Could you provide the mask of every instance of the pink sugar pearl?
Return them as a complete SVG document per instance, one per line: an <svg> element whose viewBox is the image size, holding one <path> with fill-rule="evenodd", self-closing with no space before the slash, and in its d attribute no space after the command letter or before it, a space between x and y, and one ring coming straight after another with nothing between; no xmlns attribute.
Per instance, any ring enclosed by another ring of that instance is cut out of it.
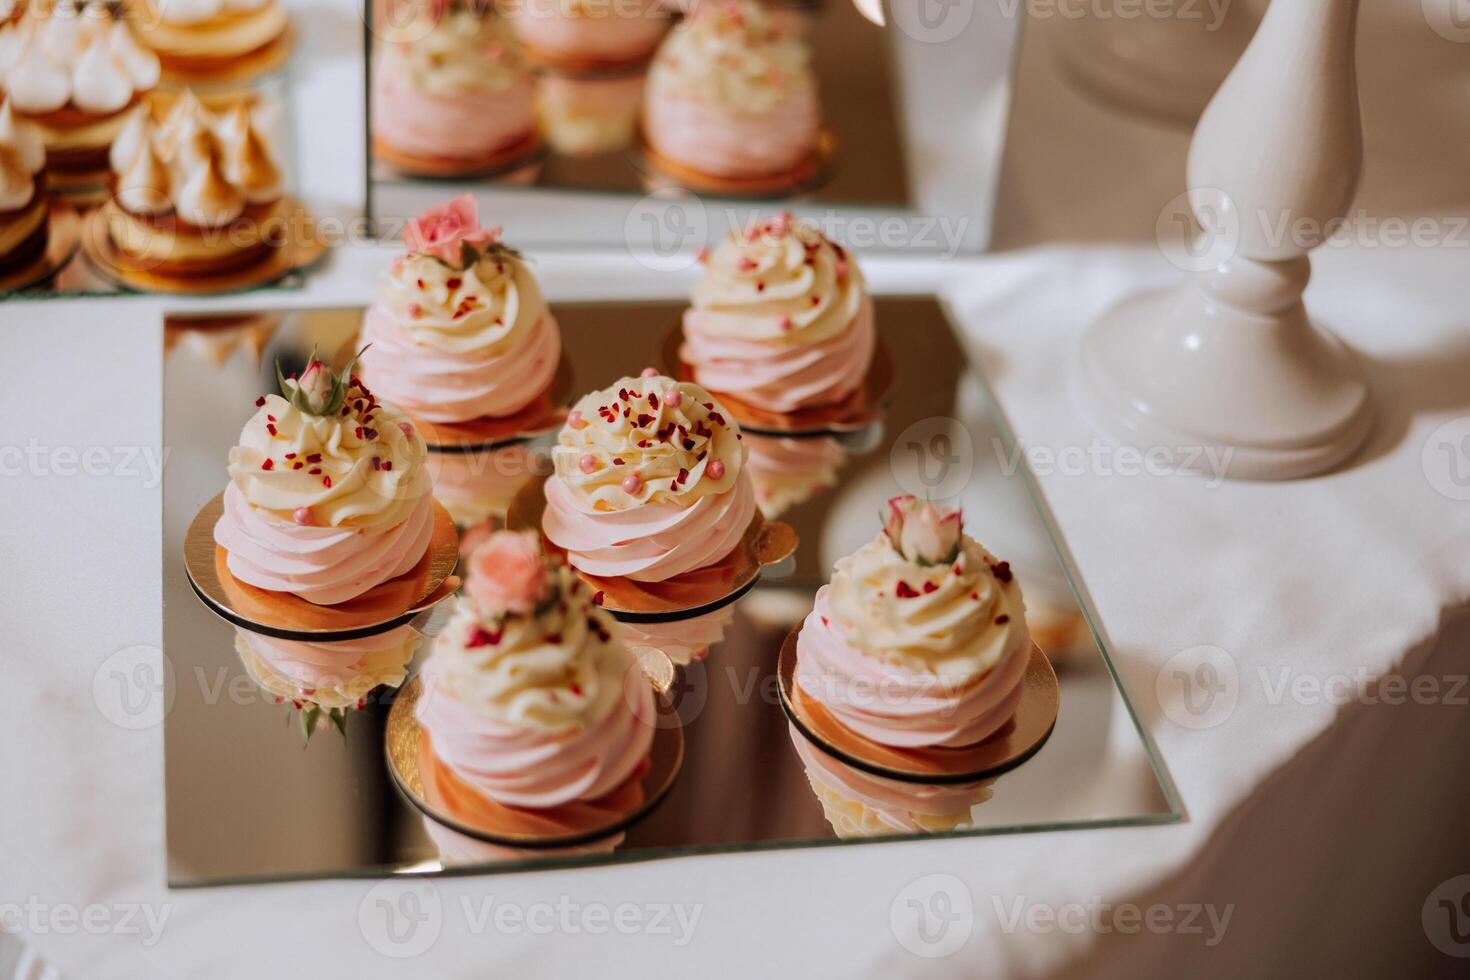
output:
<svg viewBox="0 0 1470 980"><path fill-rule="evenodd" d="M716 480L722 479L726 472L726 466L721 460L715 460L710 463L707 468L707 473L711 479Z"/></svg>
<svg viewBox="0 0 1470 980"><path fill-rule="evenodd" d="M309 507L302 507L295 510L293 514L293 519L295 524L301 526L311 526L314 522L314 516Z"/></svg>
<svg viewBox="0 0 1470 980"><path fill-rule="evenodd" d="M682 392L676 388L670 388L665 393L664 402L667 406L676 407L680 405L683 399Z"/></svg>
<svg viewBox="0 0 1470 980"><path fill-rule="evenodd" d="M658 376L659 373L657 369L652 367L647 367L641 371L640 377L645 378L650 378Z"/></svg>
<svg viewBox="0 0 1470 980"><path fill-rule="evenodd" d="M597 470L599 465L597 459L594 455L589 453L582 456L579 461L579 467L582 472L589 474Z"/></svg>
<svg viewBox="0 0 1470 980"><path fill-rule="evenodd" d="M581 430L586 428L587 424L581 412L574 410L568 414L567 424L574 430Z"/></svg>
<svg viewBox="0 0 1470 980"><path fill-rule="evenodd" d="M630 474L623 479L622 484L624 491L630 494L638 494L642 489L643 483L640 477L636 474Z"/></svg>

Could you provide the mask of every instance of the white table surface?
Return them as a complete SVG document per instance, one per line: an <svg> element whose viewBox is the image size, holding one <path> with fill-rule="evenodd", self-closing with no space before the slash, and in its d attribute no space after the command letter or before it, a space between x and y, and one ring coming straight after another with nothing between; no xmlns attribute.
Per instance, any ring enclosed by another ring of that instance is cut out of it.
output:
<svg viewBox="0 0 1470 980"><path fill-rule="evenodd" d="M1470 719L1455 680L1470 671L1470 512L1430 436L1444 423L1470 416L1469 249L1365 246L1324 251L1308 296L1314 310L1368 357L1383 419L1365 454L1338 474L1288 485L1210 484L1197 479L1052 472L1039 480L1098 606L1124 682L1186 803L1187 822L1170 826L698 858L616 867L437 881L439 935L419 959L402 964L376 950L358 922L373 883L348 880L169 892L163 885L162 724L120 729L96 707L93 677L119 649L161 643L159 486L143 474L63 475L65 449L160 450L161 312L178 304L147 298L0 305L0 448L36 444L46 462L0 477L0 652L11 694L0 730L0 965L8 965L6 908L31 902L61 917L20 937L65 977L445 976L562 975L593 965L600 976L944 976L1130 973L1277 975L1292 967L1345 975L1450 971L1419 922L1423 903L1443 880L1470 870L1470 848L1459 831L1469 794L1460 770ZM935 284L950 294L1021 438L1032 447L1093 447L1093 432L1071 407L1065 370L1078 331L1120 294L1173 276L1155 249L1053 248L951 262L863 259L876 290ZM297 92L299 118L313 120L304 193L322 215L353 215L361 182L359 71L351 5L335 1L303 11L310 59ZM488 898L519 907L673 902L701 908L692 941L676 948L671 935L483 930L464 912ZM539 255L537 270L551 297L678 295L688 278L651 273L628 255ZM1239 682L1239 703L1202 730L1182 726L1171 656L1205 644L1228 650ZM362 303L390 249L344 248L301 294L258 294L229 305ZM974 908L948 935L969 937L952 956L933 958L904 915L909 897L931 904L934 874L955 876ZM1312 693L1396 669L1438 683L1426 705ZM1176 928L1125 935L1083 921L1099 902L1169 910ZM1221 943L1176 927L1194 904L1232 916ZM166 922L155 944L122 926L137 904ZM65 922L90 906L106 907L99 935Z"/></svg>

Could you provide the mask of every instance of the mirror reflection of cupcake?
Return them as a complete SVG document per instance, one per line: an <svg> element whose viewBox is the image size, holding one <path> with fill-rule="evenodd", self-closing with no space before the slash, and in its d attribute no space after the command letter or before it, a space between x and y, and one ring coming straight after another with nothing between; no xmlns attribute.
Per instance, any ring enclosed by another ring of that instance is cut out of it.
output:
<svg viewBox="0 0 1470 980"><path fill-rule="evenodd" d="M226 69L267 48L283 37L290 23L282 0L140 0L140 9L135 21L135 29L140 40L155 52L167 68L187 72L206 72Z"/></svg>
<svg viewBox="0 0 1470 980"><path fill-rule="evenodd" d="M230 483L223 496L223 514L213 529L215 542L227 552L227 570L237 580L264 590L291 593L311 603L328 606L347 602L413 569L428 551L433 525L433 503L423 438L400 411L379 401L347 368L339 375L313 357L299 378L278 377L280 393L261 397L229 456Z"/></svg>
<svg viewBox="0 0 1470 980"><path fill-rule="evenodd" d="M658 0L514 0L506 5L507 17L516 35L530 56L552 67L574 70L610 69L644 61L653 54L669 25L669 17Z"/></svg>
<svg viewBox="0 0 1470 980"><path fill-rule="evenodd" d="M252 681L279 703L289 703L304 713L303 724L316 724L323 715L341 727L347 711L363 709L370 694L380 686L395 688L402 684L420 637L410 626L403 626L362 639L326 641L285 640L236 627L235 649Z"/></svg>
<svg viewBox="0 0 1470 980"><path fill-rule="evenodd" d="M730 181L764 181L799 172L816 151L820 135L821 115L816 79L807 48L798 36L778 32L765 8L748 0L729 0L719 3L702 3L666 38L652 64L645 99L643 125L646 142L661 169Z"/></svg>
<svg viewBox="0 0 1470 980"><path fill-rule="evenodd" d="M656 650L676 666L684 666L695 660L703 660L708 656L710 648L722 641L735 613L735 606L731 604L711 612L686 619L662 623L622 622L618 624L625 642L636 650L640 648Z"/></svg>
<svg viewBox="0 0 1470 980"><path fill-rule="evenodd" d="M39 127L16 117L8 95L0 106L0 276L17 271L35 262L45 253L49 238L47 179L45 169L46 153Z"/></svg>
<svg viewBox="0 0 1470 980"><path fill-rule="evenodd" d="M692 290L692 306L684 313L680 359L691 367L696 381L716 394L728 394L756 408L781 413L842 402L863 384L877 344L874 310L861 273L851 254L813 227L784 214L747 227L743 233L732 232L705 260L704 274Z"/></svg>
<svg viewBox="0 0 1470 980"><path fill-rule="evenodd" d="M837 561L830 584L822 587L798 637L795 679L803 694L825 707L840 724L871 742L902 748L959 747L977 744L1000 730L1016 713L1032 648L1020 587L1008 566L963 533L961 513L910 497L896 497L888 502L883 533L855 553Z"/></svg>
<svg viewBox="0 0 1470 980"><path fill-rule="evenodd" d="M810 785L837 837L844 839L857 839L888 835L950 832L973 828L973 809L992 799L994 779L958 784L929 784L904 781L868 774L823 752L793 726L788 726L792 743L803 764Z"/></svg>
<svg viewBox="0 0 1470 980"><path fill-rule="evenodd" d="M423 689L415 709L433 756L466 788L500 805L540 811L611 796L646 767L655 728L654 691L615 632L615 622L592 602L591 592L566 566L549 558L535 533L500 531L490 536L469 558L465 587L421 674Z"/></svg>
<svg viewBox="0 0 1470 980"><path fill-rule="evenodd" d="M548 142L557 153L567 156L587 156L619 150L629 146L633 140L645 79L642 74L624 75L602 78L585 78L547 74L537 80L537 108Z"/></svg>
<svg viewBox="0 0 1470 980"><path fill-rule="evenodd" d="M10 99L15 114L39 126L46 148L48 164L57 187L83 189L106 181L109 148L123 126L127 113L159 82L160 64L154 55L139 45L112 5L96 0L79 3L37 1L29 4L18 21L0 28L0 87Z"/></svg>
<svg viewBox="0 0 1470 980"><path fill-rule="evenodd" d="M758 506L766 519L774 520L789 509L815 497L836 484L838 471L848 455L841 444L831 437L793 438L747 434L744 440L749 452L747 462L755 486Z"/></svg>
<svg viewBox="0 0 1470 980"><path fill-rule="evenodd" d="M549 540L568 553L568 562L587 575L644 582L662 582L721 562L740 544L755 513L755 497L738 426L706 390L646 372L642 377L627 377L581 399L573 409L553 451L554 474L546 481L543 530Z"/></svg>
<svg viewBox="0 0 1470 980"><path fill-rule="evenodd" d="M620 832L602 840L583 845L558 848L522 848L493 843L468 836L425 816L423 822L425 832L437 849L441 865L446 868L491 865L536 859L589 856L611 854L624 840L626 835ZM444 801L436 797L435 805L443 805Z"/></svg>
<svg viewBox="0 0 1470 980"><path fill-rule="evenodd" d="M224 117L213 114L188 92L158 121L146 106L137 108L112 147L113 195L102 211L118 263L158 274L178 277L227 273L258 266L283 244L286 203L284 175L267 141L243 104Z"/></svg>
<svg viewBox="0 0 1470 980"><path fill-rule="evenodd" d="M446 174L467 173L514 161L534 150L538 142L533 80L517 43L487 5L428 5L403 27L385 29L373 69L372 126L375 156L393 166Z"/></svg>
<svg viewBox="0 0 1470 980"><path fill-rule="evenodd" d="M461 531L502 525L516 492L533 474L537 461L524 444L512 444L485 451L431 453L428 464L433 477L435 498L441 502ZM479 539L466 534L461 536L461 553L466 554Z"/></svg>

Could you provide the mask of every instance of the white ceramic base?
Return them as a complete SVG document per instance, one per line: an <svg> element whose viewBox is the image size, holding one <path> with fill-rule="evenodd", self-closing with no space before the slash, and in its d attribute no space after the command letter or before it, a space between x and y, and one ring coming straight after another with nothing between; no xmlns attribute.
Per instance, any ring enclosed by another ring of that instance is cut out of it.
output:
<svg viewBox="0 0 1470 980"><path fill-rule="evenodd" d="M1083 337L1075 383L1084 407L1096 425L1123 444L1168 451L1176 466L1199 469L1201 459L1227 462L1223 471L1213 475L1246 480L1287 480L1323 472L1348 459L1362 444L1373 425L1372 402L1364 374L1354 354L1334 336L1309 321L1299 301L1272 317L1252 316L1214 301L1196 282L1175 290L1143 294L1127 299L1098 320Z"/></svg>

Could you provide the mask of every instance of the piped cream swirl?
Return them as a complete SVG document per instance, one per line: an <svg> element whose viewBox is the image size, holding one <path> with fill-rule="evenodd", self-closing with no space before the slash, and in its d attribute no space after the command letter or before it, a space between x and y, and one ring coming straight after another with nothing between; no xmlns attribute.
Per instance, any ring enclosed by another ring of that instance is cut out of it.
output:
<svg viewBox="0 0 1470 980"><path fill-rule="evenodd" d="M705 3L668 35L654 60L649 77L650 90L744 114L766 113L788 100L810 95L817 87L807 48L798 36L778 32L769 15L758 3L742 0L738 3Z"/></svg>

